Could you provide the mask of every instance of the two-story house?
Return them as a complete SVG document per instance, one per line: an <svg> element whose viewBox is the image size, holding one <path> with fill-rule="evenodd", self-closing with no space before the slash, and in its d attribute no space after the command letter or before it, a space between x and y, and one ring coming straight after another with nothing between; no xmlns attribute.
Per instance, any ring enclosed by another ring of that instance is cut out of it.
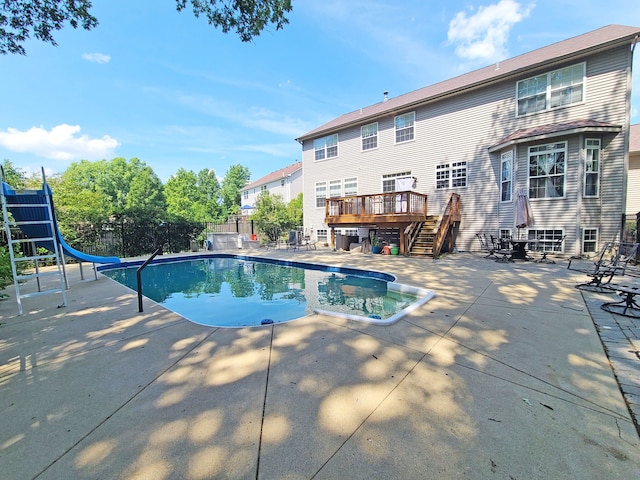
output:
<svg viewBox="0 0 640 480"><path fill-rule="evenodd" d="M411 252L413 234L425 226L432 215L440 219L440 226L449 216L450 230L446 233L459 250L477 250L476 233L539 239L539 248L549 250L557 239L566 236L561 249L571 256L597 251L601 242L614 240L619 234L626 203L625 194L629 161L630 99L632 80L632 57L640 28L610 25L397 97L384 95L383 101L343 115L299 137L305 174L304 193L304 225L306 233L321 242L347 230L364 238L376 230ZM516 196L521 191L527 194L535 222L520 229L516 227Z"/></svg>
<svg viewBox="0 0 640 480"><path fill-rule="evenodd" d="M303 168L301 162L297 161L293 164L285 167L276 171L272 172L257 180L248 184L240 190L242 206L242 214L249 215L255 212L254 209L258 195L264 191L268 191L272 195L277 195L281 196L284 202L288 203L303 192Z"/></svg>

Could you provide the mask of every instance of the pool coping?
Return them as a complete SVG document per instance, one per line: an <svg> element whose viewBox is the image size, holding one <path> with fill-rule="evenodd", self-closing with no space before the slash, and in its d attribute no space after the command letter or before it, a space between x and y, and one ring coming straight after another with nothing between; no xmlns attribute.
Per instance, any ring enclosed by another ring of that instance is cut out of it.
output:
<svg viewBox="0 0 640 480"><path fill-rule="evenodd" d="M327 272L367 277L387 281L389 289L397 292L416 296L417 300L393 315L387 318L368 317L323 309L315 308L314 313L381 326L394 324L402 318L422 306L435 296L435 291L404 284L396 283L397 277L390 273L374 270L367 270L350 267L340 267L324 264L266 257L225 253L208 253L204 254L156 257L149 264L171 263L189 260L197 260L215 258L230 258L249 261L254 261ZM106 270L124 269L142 265L146 261L143 259L112 264L100 265L96 270L100 273ZM264 325L254 326L216 326L216 328L256 328ZM149 301L153 300L145 296ZM157 304L166 308L162 304ZM188 319L194 323L199 323ZM294 321L297 319L287 320Z"/></svg>

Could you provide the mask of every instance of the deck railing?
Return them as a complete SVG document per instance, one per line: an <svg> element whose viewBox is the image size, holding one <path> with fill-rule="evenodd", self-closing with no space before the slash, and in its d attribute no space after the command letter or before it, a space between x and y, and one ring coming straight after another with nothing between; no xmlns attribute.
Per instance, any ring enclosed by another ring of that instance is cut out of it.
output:
<svg viewBox="0 0 640 480"><path fill-rule="evenodd" d="M331 224L331 219L346 221L360 220L373 221L385 217L395 216L399 219L405 216L426 217L427 209L427 195L408 191L377 194L329 198L325 200L325 216Z"/></svg>

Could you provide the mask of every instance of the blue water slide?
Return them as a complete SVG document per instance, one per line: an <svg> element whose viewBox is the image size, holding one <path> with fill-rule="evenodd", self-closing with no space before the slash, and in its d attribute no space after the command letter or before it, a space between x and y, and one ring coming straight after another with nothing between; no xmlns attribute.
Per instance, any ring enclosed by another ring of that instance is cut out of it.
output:
<svg viewBox="0 0 640 480"><path fill-rule="evenodd" d="M48 184L43 185L43 190L30 191L26 193L18 193L6 183L2 182L3 193L7 200L7 204L19 204L20 206L8 206L16 222L49 221L49 209L44 207L47 203L47 193L53 215L53 224L58 241L65 254L81 261L102 264L121 263L120 257L107 257L91 255L75 249L67 244L59 231L55 215L52 195ZM53 237L50 224L26 224L19 225L22 232L30 239L40 239ZM37 245L51 251L56 251L52 240L35 240ZM27 206L33 203L33 207Z"/></svg>

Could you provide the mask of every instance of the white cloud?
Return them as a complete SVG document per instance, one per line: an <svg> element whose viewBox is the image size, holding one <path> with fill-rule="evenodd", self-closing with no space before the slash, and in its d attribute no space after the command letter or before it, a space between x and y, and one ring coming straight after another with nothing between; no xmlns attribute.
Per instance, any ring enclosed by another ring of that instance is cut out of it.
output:
<svg viewBox="0 0 640 480"><path fill-rule="evenodd" d="M81 129L78 125L74 126L65 124L61 124L48 131L41 127L33 127L25 132L10 127L4 132L0 132L0 145L12 151L30 153L41 157L58 160L68 161L85 159L90 160L99 160L112 155L114 151L119 145L118 141L107 135L100 138L92 139L85 135L78 135Z"/></svg>
<svg viewBox="0 0 640 480"><path fill-rule="evenodd" d="M88 61L98 63L100 64L109 63L110 59L111 59L110 55L99 53L85 53L80 56L84 59Z"/></svg>
<svg viewBox="0 0 640 480"><path fill-rule="evenodd" d="M528 16L535 4L525 7L513 0L501 0L496 4L479 7L476 13L468 16L466 11L458 12L449 24L448 37L449 42L457 45L455 51L458 56L466 60L475 61L494 62L508 57L506 45L511 28Z"/></svg>

